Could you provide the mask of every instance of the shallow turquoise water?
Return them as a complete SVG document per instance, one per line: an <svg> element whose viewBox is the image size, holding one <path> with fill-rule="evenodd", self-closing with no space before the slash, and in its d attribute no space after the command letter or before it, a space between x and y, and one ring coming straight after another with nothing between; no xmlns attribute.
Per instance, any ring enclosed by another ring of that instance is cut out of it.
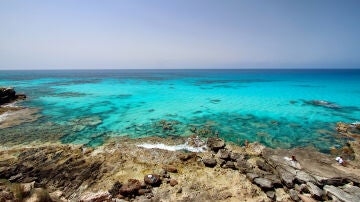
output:
<svg viewBox="0 0 360 202"><path fill-rule="evenodd" d="M206 129L207 133L201 135L208 136L216 133L230 141L241 143L246 139L252 141L259 141L269 146L287 148L299 146L314 146L325 152L332 146L341 146L346 140L335 137L334 125L337 121L352 122L360 120L360 70L355 70L101 70L76 70L72 71L0 71L0 86L14 86L18 92L24 92L30 98L22 104L33 107L40 107L44 117L37 122L17 127L37 127L47 121L59 124L69 129L61 141L95 146L102 143L107 136L124 136L139 137L155 135L160 136L184 136L193 134L190 128ZM164 130L159 122L162 119L173 122L172 126L173 130ZM85 118L89 121L75 120Z"/></svg>

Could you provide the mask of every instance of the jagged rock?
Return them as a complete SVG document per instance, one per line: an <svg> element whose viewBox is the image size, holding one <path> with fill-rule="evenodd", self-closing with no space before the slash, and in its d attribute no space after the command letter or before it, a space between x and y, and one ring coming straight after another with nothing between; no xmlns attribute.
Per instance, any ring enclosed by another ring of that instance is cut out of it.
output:
<svg viewBox="0 0 360 202"><path fill-rule="evenodd" d="M360 201L360 197L359 197L356 195L348 193L337 187L330 185L325 185L323 189L324 189L329 197L333 197L334 196L341 201L346 202L356 202Z"/></svg>
<svg viewBox="0 0 360 202"><path fill-rule="evenodd" d="M173 179L171 179L169 183L171 186L176 186L178 184L177 180Z"/></svg>
<svg viewBox="0 0 360 202"><path fill-rule="evenodd" d="M235 169L235 167L234 162L228 161L221 167L226 168Z"/></svg>
<svg viewBox="0 0 360 202"><path fill-rule="evenodd" d="M217 154L217 156L218 158L226 160L230 158L230 152L228 150L224 149L220 149Z"/></svg>
<svg viewBox="0 0 360 202"><path fill-rule="evenodd" d="M23 174L22 173L18 173L18 174L12 176L8 179L10 182L14 182L23 177Z"/></svg>
<svg viewBox="0 0 360 202"><path fill-rule="evenodd" d="M288 188L292 188L294 185L294 183L295 175L294 175L286 170L282 168L279 167L276 169L281 180Z"/></svg>
<svg viewBox="0 0 360 202"><path fill-rule="evenodd" d="M260 187L265 190L268 190L273 188L273 184L271 180L264 178L255 178L254 181L254 183Z"/></svg>
<svg viewBox="0 0 360 202"><path fill-rule="evenodd" d="M316 182L315 178L310 175L307 173L303 171L300 170L296 172L296 174L295 179L301 183L305 183L309 182L316 183Z"/></svg>
<svg viewBox="0 0 360 202"><path fill-rule="evenodd" d="M265 171L268 172L272 172L272 170L273 170L271 166L265 162L261 161L262 160L258 160L257 159L256 164L260 169Z"/></svg>
<svg viewBox="0 0 360 202"><path fill-rule="evenodd" d="M295 188L296 191L300 193L304 191L307 191L307 185L305 184L300 184L302 185L295 184L294 188Z"/></svg>
<svg viewBox="0 0 360 202"><path fill-rule="evenodd" d="M202 159L202 160L205 166L210 167L215 167L217 165L217 161L213 158L206 158Z"/></svg>
<svg viewBox="0 0 360 202"><path fill-rule="evenodd" d="M221 159L217 159L218 164L221 166L222 166L227 162L225 160Z"/></svg>
<svg viewBox="0 0 360 202"><path fill-rule="evenodd" d="M317 186L311 182L307 182L307 184L306 184L309 191L312 197L319 200L323 198L324 194L324 191Z"/></svg>
<svg viewBox="0 0 360 202"><path fill-rule="evenodd" d="M176 167L172 165L166 165L162 168L166 171L172 173L177 173L178 171Z"/></svg>
<svg viewBox="0 0 360 202"><path fill-rule="evenodd" d="M207 146L212 150L216 152L220 149L224 148L225 146L225 141L219 138L208 138L207 141Z"/></svg>
<svg viewBox="0 0 360 202"><path fill-rule="evenodd" d="M102 191L102 192L93 193L89 193L83 196L80 201L83 202L101 202L106 201L111 199L111 195L110 193L106 191Z"/></svg>
<svg viewBox="0 0 360 202"><path fill-rule="evenodd" d="M235 164L235 168L237 169L242 173L246 173L250 168L250 167L247 162L246 160L242 160L238 159Z"/></svg>
<svg viewBox="0 0 360 202"><path fill-rule="evenodd" d="M320 180L320 182L321 184L328 185L341 186L349 182L348 181L346 178L340 177L335 177L333 178L324 179Z"/></svg>
<svg viewBox="0 0 360 202"><path fill-rule="evenodd" d="M254 181L254 179L259 177L260 176L255 173L246 173L246 177L252 182Z"/></svg>
<svg viewBox="0 0 360 202"><path fill-rule="evenodd" d="M296 201L300 201L300 199L297 192L293 189L290 189L289 192L289 194L292 200Z"/></svg>
<svg viewBox="0 0 360 202"><path fill-rule="evenodd" d="M11 102L12 101L16 99L16 93L14 89L12 88L2 88L4 87L0 88L0 105Z"/></svg>
<svg viewBox="0 0 360 202"><path fill-rule="evenodd" d="M239 153L231 152L230 155L230 159L233 161L241 160L245 159L245 156L243 154Z"/></svg>
<svg viewBox="0 0 360 202"><path fill-rule="evenodd" d="M144 178L144 182L149 185L154 186L159 186L161 184L161 180L159 175L155 174L147 174L149 175L145 175Z"/></svg>
<svg viewBox="0 0 360 202"><path fill-rule="evenodd" d="M277 177L279 176L271 174L269 175L264 175L264 178L271 180L275 188L276 187L282 187L282 185L281 180Z"/></svg>
<svg viewBox="0 0 360 202"><path fill-rule="evenodd" d="M124 184L119 190L119 193L124 196L135 195L136 195L141 188L141 184L139 180L134 179L130 179L129 178L128 183Z"/></svg>

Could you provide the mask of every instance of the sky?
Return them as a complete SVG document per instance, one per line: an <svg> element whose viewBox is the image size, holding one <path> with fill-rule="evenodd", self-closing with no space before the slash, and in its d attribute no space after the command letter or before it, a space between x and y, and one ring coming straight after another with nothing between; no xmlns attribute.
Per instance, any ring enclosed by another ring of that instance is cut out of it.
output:
<svg viewBox="0 0 360 202"><path fill-rule="evenodd" d="M360 0L355 0L243 0L100 0L63 0L59 1L37 0L0 0L0 69L52 69L153 68L318 68L360 68Z"/></svg>

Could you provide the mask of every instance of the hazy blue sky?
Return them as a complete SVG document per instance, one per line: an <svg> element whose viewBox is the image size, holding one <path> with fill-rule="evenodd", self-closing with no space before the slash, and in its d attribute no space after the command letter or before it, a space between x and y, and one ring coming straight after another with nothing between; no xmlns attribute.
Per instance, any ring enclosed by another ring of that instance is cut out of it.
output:
<svg viewBox="0 0 360 202"><path fill-rule="evenodd" d="M360 0L272 0L244 0L163 0L64 0L60 1L20 0L0 0L0 69L49 68L207 68L298 67L315 68L324 67L355 68L360 67Z"/></svg>

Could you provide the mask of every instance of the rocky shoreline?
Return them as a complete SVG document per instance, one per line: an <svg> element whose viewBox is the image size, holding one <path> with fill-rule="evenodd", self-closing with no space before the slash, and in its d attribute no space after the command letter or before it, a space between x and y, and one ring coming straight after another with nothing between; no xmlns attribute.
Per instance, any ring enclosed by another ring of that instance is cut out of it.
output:
<svg viewBox="0 0 360 202"><path fill-rule="evenodd" d="M338 136L346 137L351 141L342 148L332 148L330 154L323 154L313 148L275 149L268 148L256 142L239 146L215 137L199 138L204 131L191 130L195 135L188 138L172 136L167 138L151 137L133 139L126 137L111 137L101 146L93 148L82 145L62 144L52 140L48 143L5 144L0 146L0 201L143 201L330 201L360 201L360 124L337 123ZM37 110L13 105L15 101L26 99L25 95L19 95L11 88L0 88L0 117L6 115L6 121L0 120L0 129L7 128L27 122L32 122L38 119ZM85 119L83 120L74 120L70 126L82 131L81 124L97 124L102 120L96 119ZM335 156L341 156L347 161L346 166L341 165L335 161ZM172 125L163 120L160 127L164 130L171 130Z"/></svg>
<svg viewBox="0 0 360 202"><path fill-rule="evenodd" d="M7 147L0 150L0 196L1 200L37 201L212 201L360 201L360 160L356 149L354 157L346 166L339 165L335 160L333 155L320 153L311 148L279 149L271 149L257 143L252 143L242 147L224 141L218 138L210 138L202 140L195 136L188 138L165 138L151 137L139 139L121 138L112 138L102 146L94 148L86 147L79 145L54 144L18 146ZM196 153L183 150L173 151L153 148L149 149L138 146L140 143L174 145L185 144L191 147L206 147L206 151ZM295 160L291 159L295 155Z"/></svg>

